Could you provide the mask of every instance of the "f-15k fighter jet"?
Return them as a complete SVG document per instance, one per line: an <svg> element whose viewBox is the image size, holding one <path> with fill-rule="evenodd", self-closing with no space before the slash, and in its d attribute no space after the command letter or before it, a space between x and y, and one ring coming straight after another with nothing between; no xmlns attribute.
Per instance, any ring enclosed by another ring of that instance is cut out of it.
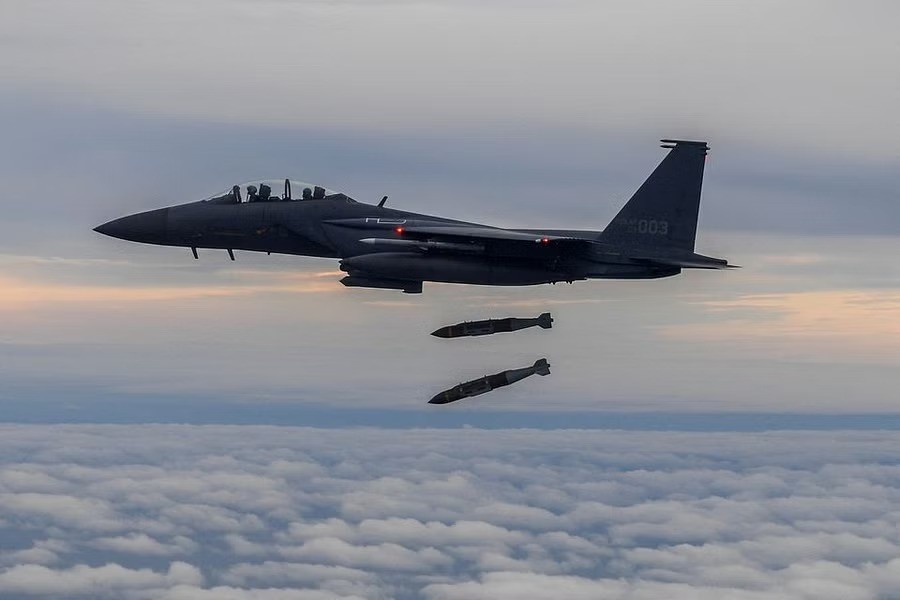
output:
<svg viewBox="0 0 900 600"><path fill-rule="evenodd" d="M705 142L666 139L661 145L670 151L604 231L541 229L506 229L386 208L386 197L377 205L363 204L341 193L288 179L235 185L228 191L202 200L122 217L94 228L101 234L136 242L191 248L196 259L198 248L225 249L234 260L234 249L340 259L340 269L348 274L340 281L346 286L391 289L420 294L424 281L482 285L519 286L593 279L652 279L678 275L684 268L721 269L730 267L726 261L694 253L704 165L708 147Z"/></svg>

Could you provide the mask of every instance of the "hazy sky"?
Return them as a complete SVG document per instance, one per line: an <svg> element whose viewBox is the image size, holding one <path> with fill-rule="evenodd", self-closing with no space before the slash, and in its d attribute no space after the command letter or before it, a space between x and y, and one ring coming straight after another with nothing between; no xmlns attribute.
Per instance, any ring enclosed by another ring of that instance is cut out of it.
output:
<svg viewBox="0 0 900 600"><path fill-rule="evenodd" d="M898 391L900 387L900 47L898 2L774 1L172 0L0 0L0 433L0 599L45 598L207 600L541 600L570 599L879 600L900 590ZM125 214L200 199L244 180L289 177L318 183L371 203L388 194L394 207L505 226L603 228L664 155L656 140L667 137L709 140L697 251L744 266L729 272L692 272L659 281L607 281L513 289L426 284L422 295L341 287L337 261L223 252L142 246L101 236L92 227ZM433 394L460 381L545 358L554 374L443 408L424 404ZM427 333L460 320L537 314L550 310L555 328L478 339L438 340Z"/></svg>
<svg viewBox="0 0 900 600"><path fill-rule="evenodd" d="M5 142L0 149L0 182L7 197L0 242L0 399L88 411L91 398L117 398L128 404L191 401L420 410L432 394L461 380L549 357L554 375L497 393L489 400L507 410L892 412L900 383L900 169L900 80L893 75L900 58L896 3L654 2L314 2L246 1L148 2L6 0L0 3L0 114ZM98 236L91 227L123 214L196 199L254 177L291 177L318 182L369 202L389 193L393 206L503 225L602 228L664 155L655 142L664 135L705 139L711 142L697 250L745 266L738 272L689 272L675 279L644 282L603 281L520 290L428 285L420 298L387 291L342 289L335 261L239 254L236 264L209 250L196 263L185 250L135 245ZM465 319L535 314L552 310L556 328L491 339L443 341L426 336L435 327Z"/></svg>

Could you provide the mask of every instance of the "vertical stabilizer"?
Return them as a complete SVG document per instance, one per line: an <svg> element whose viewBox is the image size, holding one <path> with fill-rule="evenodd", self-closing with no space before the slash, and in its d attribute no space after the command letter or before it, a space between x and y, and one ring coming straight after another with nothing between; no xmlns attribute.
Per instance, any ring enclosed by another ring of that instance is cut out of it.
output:
<svg viewBox="0 0 900 600"><path fill-rule="evenodd" d="M662 140L662 147L670 149L669 153L605 229L601 237L602 241L624 246L655 247L668 247L693 252L695 242L705 158L709 147L705 141Z"/></svg>
<svg viewBox="0 0 900 600"><path fill-rule="evenodd" d="M539 375L544 376L551 374L550 373L548 360L543 358L536 361L533 366L534 372Z"/></svg>

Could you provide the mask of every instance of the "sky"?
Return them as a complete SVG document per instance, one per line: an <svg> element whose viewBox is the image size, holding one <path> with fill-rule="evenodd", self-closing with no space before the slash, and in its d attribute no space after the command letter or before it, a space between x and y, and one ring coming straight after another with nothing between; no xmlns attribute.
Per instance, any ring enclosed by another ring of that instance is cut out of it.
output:
<svg viewBox="0 0 900 600"><path fill-rule="evenodd" d="M208 406L286 403L302 414L306 409L424 411L422 400L458 381L548 358L555 376L496 394L504 412L576 411L891 413L900 381L900 272L894 259L898 252L900 131L892 112L900 98L900 82L890 75L900 56L893 3L796 3L643 2L613 3L327 2L53 2L2 2L0 113L7 142L0 150L0 185L11 191L0 237L0 397L25 418L53 412L62 393L81 418L103 418L102 397L150 410L187 396ZM710 141L697 250L745 267L733 272L687 272L674 279L643 282L599 281L522 290L428 284L422 297L341 287L335 261L238 253L237 263L211 250L194 263L185 250L142 246L98 236L91 227L124 214L194 200L256 177L297 177L373 203L386 193L394 207L505 226L602 228L664 155L655 142L663 136ZM534 315L553 311L555 330L484 340L433 341L426 334L441 325L478 318Z"/></svg>
<svg viewBox="0 0 900 600"><path fill-rule="evenodd" d="M873 599L889 597L900 583L896 518L900 371L900 89L900 4L883 0L708 1L232 0L0 0L0 186L4 191L0 251L0 598L425 598L598 598ZM660 137L709 141L696 251L743 267L649 281L598 281L511 289L427 284L422 295L342 287L335 260L225 252L144 246L100 236L92 227L125 214L196 200L251 179L294 178L402 209L500 226L602 229L664 156ZM552 372L472 401L434 408L426 400L460 381L529 364L548 357ZM438 340L427 333L457 321L537 314L552 311L555 327L476 339Z"/></svg>

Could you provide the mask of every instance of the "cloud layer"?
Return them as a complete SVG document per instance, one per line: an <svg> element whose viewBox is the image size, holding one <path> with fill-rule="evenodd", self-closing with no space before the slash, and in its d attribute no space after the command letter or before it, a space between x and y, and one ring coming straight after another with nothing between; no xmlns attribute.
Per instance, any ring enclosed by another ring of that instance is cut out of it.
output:
<svg viewBox="0 0 900 600"><path fill-rule="evenodd" d="M883 598L900 585L898 437L897 432L844 432L743 434L631 433L610 431L456 430L322 430L301 428L197 426L4 426L0 431L0 597L141 598L425 598L429 600L521 598Z"/></svg>

